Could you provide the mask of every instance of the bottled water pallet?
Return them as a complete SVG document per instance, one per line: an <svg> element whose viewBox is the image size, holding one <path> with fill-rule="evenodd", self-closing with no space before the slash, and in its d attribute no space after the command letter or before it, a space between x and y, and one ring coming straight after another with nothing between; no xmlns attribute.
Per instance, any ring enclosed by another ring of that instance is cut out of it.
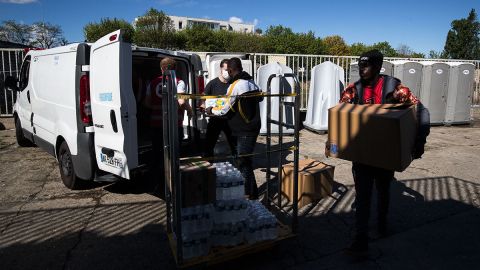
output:
<svg viewBox="0 0 480 270"><path fill-rule="evenodd" d="M178 267L181 268L185 268L199 265L208 266L224 262L244 256L250 254L262 251L268 249L282 241L297 236L292 231L290 226L283 224L278 220L278 237L273 240L267 240L250 244L244 243L240 245L232 247L213 247L208 255L185 260L180 265L178 262L177 255L176 240L173 233L168 233L168 237L171 249Z"/></svg>

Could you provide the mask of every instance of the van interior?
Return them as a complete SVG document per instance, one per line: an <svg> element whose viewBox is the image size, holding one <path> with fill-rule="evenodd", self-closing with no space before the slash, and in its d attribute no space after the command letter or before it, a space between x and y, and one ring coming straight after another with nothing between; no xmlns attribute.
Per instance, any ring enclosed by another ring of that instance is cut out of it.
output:
<svg viewBox="0 0 480 270"><path fill-rule="evenodd" d="M137 107L137 133L139 153L139 164L148 164L153 147L152 141L155 136L162 136L162 129L154 128L150 127L150 118L153 110L146 106L145 100L147 89L151 81L161 75L160 61L167 56L154 52L136 52L133 54L132 65L132 87L136 101ZM186 85L186 91L191 93L189 70L188 62L184 58L178 59L173 58L176 60L176 74L177 78L184 81ZM189 132L185 132L185 134L189 134Z"/></svg>

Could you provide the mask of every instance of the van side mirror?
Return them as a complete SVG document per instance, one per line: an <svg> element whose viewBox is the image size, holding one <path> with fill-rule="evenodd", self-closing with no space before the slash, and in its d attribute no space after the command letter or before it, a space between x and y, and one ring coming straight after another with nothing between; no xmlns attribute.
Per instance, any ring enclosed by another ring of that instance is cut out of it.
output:
<svg viewBox="0 0 480 270"><path fill-rule="evenodd" d="M18 81L15 77L11 76L7 76L5 79L5 87L7 90L14 91L19 91L18 85Z"/></svg>

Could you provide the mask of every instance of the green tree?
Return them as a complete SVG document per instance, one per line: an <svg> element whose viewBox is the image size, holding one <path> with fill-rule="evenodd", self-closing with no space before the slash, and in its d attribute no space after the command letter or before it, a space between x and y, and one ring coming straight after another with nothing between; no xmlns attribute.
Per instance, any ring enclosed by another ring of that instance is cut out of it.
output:
<svg viewBox="0 0 480 270"><path fill-rule="evenodd" d="M134 42L139 45L143 46L167 49L175 49L178 44L177 36L175 34L172 22L170 18L162 11L159 11L151 7L143 16L139 17L135 23L135 27Z"/></svg>
<svg viewBox="0 0 480 270"><path fill-rule="evenodd" d="M0 40L2 40L17 43L26 45L30 45L32 38L32 27L29 25L21 23L17 23L16 21L12 20L3 21L0 27Z"/></svg>
<svg viewBox="0 0 480 270"><path fill-rule="evenodd" d="M326 53L330 55L349 55L350 53L348 45L345 42L343 38L337 35L332 35L334 36L328 36L323 39L323 43L325 44Z"/></svg>
<svg viewBox="0 0 480 270"><path fill-rule="evenodd" d="M131 42L134 34L134 29L132 25L128 22L122 19L112 18L114 19L106 18L102 18L99 23L92 22L85 25L83 30L85 38L88 42L95 42L100 38L110 33L119 29L124 29L124 36L125 40Z"/></svg>
<svg viewBox="0 0 480 270"><path fill-rule="evenodd" d="M270 26L266 31L264 35L265 39L264 48L266 53L279 53L283 54L298 53L300 45L296 41L296 36L292 29L281 25L276 26Z"/></svg>
<svg viewBox="0 0 480 270"><path fill-rule="evenodd" d="M358 56L359 56L365 52L371 50L371 46L361 43L352 43L350 47L350 51L351 55Z"/></svg>
<svg viewBox="0 0 480 270"><path fill-rule="evenodd" d="M253 34L235 33L227 33L227 37L223 39L224 43L223 42L225 51L230 52L245 52L254 53L263 52L264 48L263 49L264 37ZM222 32L227 32L225 31L219 31Z"/></svg>
<svg viewBox="0 0 480 270"><path fill-rule="evenodd" d="M397 52L396 51L387 41L382 41L384 42L379 42L372 45L371 48L372 49L376 49L380 51L385 57L393 57L397 56Z"/></svg>
<svg viewBox="0 0 480 270"><path fill-rule="evenodd" d="M442 56L442 52L439 52L434 50L430 50L429 53L428 58L435 59L441 58Z"/></svg>
<svg viewBox="0 0 480 270"><path fill-rule="evenodd" d="M178 32L178 34L184 37L186 41L185 46L186 49L192 51L215 52L220 52L225 51L225 49L222 38L219 38L220 35L219 31L215 31L210 28L206 26L200 25L195 25L183 30Z"/></svg>
<svg viewBox="0 0 480 270"><path fill-rule="evenodd" d="M304 54L324 54L325 52L325 47L323 42L322 39L315 37L314 33L311 31L307 32L309 33L300 33L296 34L296 43L298 43L298 51L295 53Z"/></svg>
<svg viewBox="0 0 480 270"><path fill-rule="evenodd" d="M457 20L453 20L451 24L452 29L448 32L444 48L444 56L448 58L457 59L480 59L480 23L477 16L475 9L472 9L469 14L467 18Z"/></svg>
<svg viewBox="0 0 480 270"><path fill-rule="evenodd" d="M63 31L59 25L54 25L50 23L46 22L37 22L32 25L33 33L33 40L32 45L36 46L40 48L50 48L62 45L66 43L66 41L63 35Z"/></svg>

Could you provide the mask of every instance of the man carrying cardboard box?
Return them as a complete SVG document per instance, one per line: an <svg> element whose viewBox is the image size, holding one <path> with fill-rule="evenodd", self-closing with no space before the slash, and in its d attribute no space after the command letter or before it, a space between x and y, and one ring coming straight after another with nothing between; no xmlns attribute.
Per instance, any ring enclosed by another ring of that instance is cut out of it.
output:
<svg viewBox="0 0 480 270"><path fill-rule="evenodd" d="M424 151L424 145L429 132L429 115L428 111L411 92L408 87L401 84L400 80L390 76L380 74L383 61L383 55L377 50L373 50L362 54L359 60L359 70L360 80L349 85L344 91L341 96L340 103L363 104L408 104L417 106L417 115L418 129L414 150L412 154L412 158L420 158ZM355 226L356 232L355 238L352 244L348 250L353 253L365 253L368 249L368 225L370 213L371 198L374 182L376 187L378 196L378 218L377 229L379 234L384 237L387 233L387 216L390 198L390 185L394 176L394 171L366 165L357 162L353 162L352 171L355 184L356 196L356 222ZM331 147L327 142L327 151Z"/></svg>

